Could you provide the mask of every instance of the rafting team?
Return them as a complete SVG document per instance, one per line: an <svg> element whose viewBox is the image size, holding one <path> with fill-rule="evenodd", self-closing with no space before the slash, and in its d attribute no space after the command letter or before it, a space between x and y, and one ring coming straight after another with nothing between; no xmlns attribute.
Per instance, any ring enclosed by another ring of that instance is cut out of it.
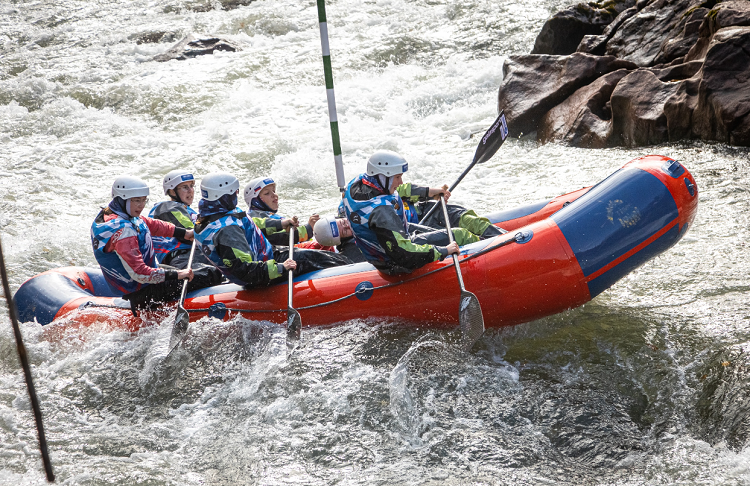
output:
<svg viewBox="0 0 750 486"><path fill-rule="evenodd" d="M191 171L173 170L163 178L164 193L171 199L155 204L147 217L142 215L148 201L149 187L142 179L132 176L119 176L112 185L112 200L96 217L90 229L95 257L108 284L130 302L134 314L140 309L152 309L156 303L177 300L182 288L181 280L188 279L188 292L227 281L249 288L264 287L283 280L289 271L296 275L331 267L367 261L386 274L407 273L459 251L459 246L499 235L504 232L473 211L456 205L447 205L455 242L450 243L441 211L436 211L425 220L419 221L442 194L447 201L450 196L447 186L432 188L403 183L402 176L409 166L403 157L391 151L378 151L368 159L366 171L348 184L336 216L325 217L311 216L306 224L300 224L297 217L283 217L278 214L279 202L273 178L256 178L244 187L243 194L248 210L238 208L239 180L229 173L210 173L201 180L198 212L192 209L195 193L195 179ZM289 258L289 231L294 232L294 259ZM190 263L193 238L196 242L196 251Z"/></svg>

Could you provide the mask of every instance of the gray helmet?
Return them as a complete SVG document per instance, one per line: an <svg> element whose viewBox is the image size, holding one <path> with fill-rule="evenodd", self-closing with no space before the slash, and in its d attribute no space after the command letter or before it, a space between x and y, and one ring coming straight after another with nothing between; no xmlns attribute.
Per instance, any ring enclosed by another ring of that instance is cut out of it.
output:
<svg viewBox="0 0 750 486"><path fill-rule="evenodd" d="M207 175L202 179L200 188L202 198L211 201L217 201L222 195L229 194L233 194L239 190L239 182L237 178L230 174L226 173L212 173Z"/></svg>
<svg viewBox="0 0 750 486"><path fill-rule="evenodd" d="M273 184L275 185L275 181L269 177L259 177L249 182L245 187L243 191L244 198L248 206L251 206L251 202L253 198L257 197L262 190L267 186Z"/></svg>
<svg viewBox="0 0 750 486"><path fill-rule="evenodd" d="M176 169L166 174L163 180L163 184L164 194L167 195L169 190L175 190L176 187L183 182L188 181L194 180L194 176L191 172L179 169Z"/></svg>
<svg viewBox="0 0 750 486"><path fill-rule="evenodd" d="M113 198L118 196L125 200L135 197L139 197L148 196L150 191L148 185L140 178L132 176L121 176L116 178L112 186L112 196Z"/></svg>
<svg viewBox="0 0 750 486"><path fill-rule="evenodd" d="M315 224L313 230L313 234L317 242L325 246L338 246L341 242L340 232L335 217L321 217Z"/></svg>
<svg viewBox="0 0 750 486"><path fill-rule="evenodd" d="M381 174L387 177L389 177L406 172L408 169L408 165L405 159L400 155L398 153L386 150L381 150L374 153L368 160L366 173L370 176L373 176Z"/></svg>

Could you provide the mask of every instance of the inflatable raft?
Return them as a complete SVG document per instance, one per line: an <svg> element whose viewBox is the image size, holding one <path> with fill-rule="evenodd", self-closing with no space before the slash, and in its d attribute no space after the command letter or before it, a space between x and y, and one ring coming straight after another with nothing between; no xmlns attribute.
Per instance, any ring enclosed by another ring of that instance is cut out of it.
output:
<svg viewBox="0 0 750 486"><path fill-rule="evenodd" d="M460 263L466 287L478 297L487 327L499 327L526 322L580 306L607 289L625 275L678 242L687 231L696 214L698 202L697 185L691 174L678 162L667 157L651 155L630 162L597 185L535 204L489 215L492 222L509 232L461 248ZM327 325L359 318L387 318L427 326L453 325L458 322L459 290L452 258L427 265L409 275L387 276L366 262L309 273L294 279L294 305L300 314L304 326ZM20 319L45 325L59 320L67 326L87 326L99 323L135 331L154 320L142 315L134 317L127 302L111 292L99 269L70 267L52 270L28 279L14 296ZM286 323L287 283L248 291L234 284L224 284L188 293L184 304L192 322L206 316L227 320L240 315L252 320L266 320L281 324ZM166 317L175 307L167 305L159 316Z"/></svg>

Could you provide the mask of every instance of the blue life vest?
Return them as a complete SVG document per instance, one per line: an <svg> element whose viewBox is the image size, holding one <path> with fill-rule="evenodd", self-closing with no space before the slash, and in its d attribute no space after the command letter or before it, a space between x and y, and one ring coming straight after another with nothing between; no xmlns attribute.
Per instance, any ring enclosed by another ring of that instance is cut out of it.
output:
<svg viewBox="0 0 750 486"><path fill-rule="evenodd" d="M234 225L240 227L244 232L254 261L267 261L273 258L273 248L271 244L247 215L237 207L207 225L199 232L195 232L195 237L200 244L202 253L233 282L244 286L247 283L233 277L219 254L214 243L215 234L223 228Z"/></svg>
<svg viewBox="0 0 750 486"><path fill-rule="evenodd" d="M369 176L363 173L348 184L343 201L345 211L353 232L355 244L369 261L391 262L391 260L378 241L377 236L369 227L369 218L374 209L381 206L390 206L398 215L404 225L404 233L408 234L406 217L404 211L404 204L398 193L381 195L365 201L354 200L351 195L351 187L363 180L367 181L371 185L379 185Z"/></svg>
<svg viewBox="0 0 750 486"><path fill-rule="evenodd" d="M174 237L161 237L155 236L152 237L153 245L158 263L162 263L166 256L173 251L184 249L189 251L191 249L191 245L183 242ZM191 219L194 223L198 215L198 213L189 206L185 205L185 208ZM163 204L169 203L174 201L162 201L162 202L155 204L149 213L149 217L153 219L158 207ZM177 204L181 203L173 202Z"/></svg>
<svg viewBox="0 0 750 486"><path fill-rule="evenodd" d="M121 237L137 236L139 249L147 266L158 268L152 243L150 232L144 221L140 218L133 218L127 221L119 216L111 220L99 222L103 215L101 211L91 226L91 239L95 258L100 266L106 281L113 290L128 294L141 289L150 284L143 284L132 279L115 251L105 252L104 249L113 236L119 231L124 231Z"/></svg>
<svg viewBox="0 0 750 486"><path fill-rule="evenodd" d="M419 215L418 215L415 203L410 202L402 199L403 204L404 206L404 210L405 218L408 223L412 223L419 224Z"/></svg>

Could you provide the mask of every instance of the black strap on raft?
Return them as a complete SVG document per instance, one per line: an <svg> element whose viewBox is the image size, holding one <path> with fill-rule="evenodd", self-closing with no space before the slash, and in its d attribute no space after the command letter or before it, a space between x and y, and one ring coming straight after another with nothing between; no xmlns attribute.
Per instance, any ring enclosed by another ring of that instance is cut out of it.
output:
<svg viewBox="0 0 750 486"><path fill-rule="evenodd" d="M312 305L296 308L299 310L311 309L326 306L337 303L355 296L377 290L398 286L426 277L434 273L453 268L453 265L447 265L412 278L375 287L360 288L351 293L340 298ZM495 244L487 247L459 261L460 264L510 244L524 242L528 241L528 235L523 232L517 232L511 237ZM225 307L226 312L238 312L242 314L287 312L287 308L273 309L246 309ZM99 304L89 301L81 305L79 308L96 307L125 309L114 305ZM212 309L206 308L186 309L188 313L207 313Z"/></svg>
<svg viewBox="0 0 750 486"><path fill-rule="evenodd" d="M23 343L22 336L18 322L16 308L11 295L3 254L1 240L0 242L0 271L2 278L2 283L17 346L17 350L24 374L29 395L35 419L39 441L39 445L47 480L49 482L54 482L55 478L50 459L43 424L41 410L34 386L31 372L25 347Z"/></svg>

